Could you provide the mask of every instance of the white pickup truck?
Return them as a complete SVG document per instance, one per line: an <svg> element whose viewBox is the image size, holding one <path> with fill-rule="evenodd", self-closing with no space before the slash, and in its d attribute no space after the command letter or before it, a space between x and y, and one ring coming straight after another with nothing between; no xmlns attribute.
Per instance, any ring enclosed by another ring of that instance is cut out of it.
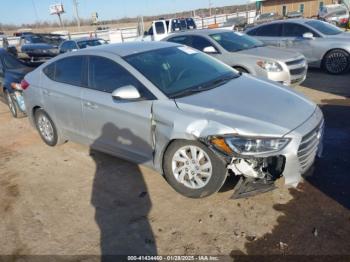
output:
<svg viewBox="0 0 350 262"><path fill-rule="evenodd" d="M193 18L183 18L179 19L161 19L153 21L151 26L148 30L143 33L145 34L136 40L147 41L160 41L171 33L179 31L183 31L187 30L196 29L197 27Z"/></svg>

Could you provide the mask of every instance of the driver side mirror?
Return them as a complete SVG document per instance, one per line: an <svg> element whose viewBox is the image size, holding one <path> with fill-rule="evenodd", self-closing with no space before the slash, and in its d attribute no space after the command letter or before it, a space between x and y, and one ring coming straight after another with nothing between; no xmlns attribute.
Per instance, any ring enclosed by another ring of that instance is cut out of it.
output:
<svg viewBox="0 0 350 262"><path fill-rule="evenodd" d="M114 99L119 100L127 100L131 101L134 100L138 100L141 98L141 94L139 92L137 88L131 85L127 85L119 88L114 91L113 90L112 96Z"/></svg>
<svg viewBox="0 0 350 262"><path fill-rule="evenodd" d="M313 33L309 32L307 32L303 34L303 38L306 39L313 40L314 38L314 37Z"/></svg>
<svg viewBox="0 0 350 262"><path fill-rule="evenodd" d="M209 47L205 47L203 50L203 52L209 54L213 54L217 53L217 50L212 46L207 46Z"/></svg>

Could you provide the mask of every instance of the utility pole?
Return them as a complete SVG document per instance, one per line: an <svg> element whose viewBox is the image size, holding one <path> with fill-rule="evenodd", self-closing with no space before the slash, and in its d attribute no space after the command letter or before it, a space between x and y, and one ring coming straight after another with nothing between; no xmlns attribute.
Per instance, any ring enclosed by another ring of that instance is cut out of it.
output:
<svg viewBox="0 0 350 262"><path fill-rule="evenodd" d="M211 18L212 14L212 8L211 10L212 5L211 0L209 0L209 15Z"/></svg>
<svg viewBox="0 0 350 262"><path fill-rule="evenodd" d="M76 18L77 22L77 25L80 30L80 20L78 12L78 2L75 0L73 0L73 5Z"/></svg>

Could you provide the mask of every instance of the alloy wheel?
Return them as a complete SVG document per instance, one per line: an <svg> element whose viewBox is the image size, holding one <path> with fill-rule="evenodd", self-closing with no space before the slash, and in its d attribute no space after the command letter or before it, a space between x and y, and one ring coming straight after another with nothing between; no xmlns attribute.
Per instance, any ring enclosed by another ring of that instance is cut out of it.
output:
<svg viewBox="0 0 350 262"><path fill-rule="evenodd" d="M348 64L348 57L342 52L331 52L327 57L325 64L327 71L334 74L339 74L345 71L349 65Z"/></svg>
<svg viewBox="0 0 350 262"><path fill-rule="evenodd" d="M184 185L189 188L193 189L197 189L202 188L207 185L212 175L213 166L210 159L206 152L199 147L193 145L189 145L178 149L175 153L172 159L172 171L174 176L178 182Z"/></svg>
<svg viewBox="0 0 350 262"><path fill-rule="evenodd" d="M38 118L38 127L40 132L45 139L46 140L50 142L53 141L54 137L54 131L52 125L50 121L46 116L41 114Z"/></svg>

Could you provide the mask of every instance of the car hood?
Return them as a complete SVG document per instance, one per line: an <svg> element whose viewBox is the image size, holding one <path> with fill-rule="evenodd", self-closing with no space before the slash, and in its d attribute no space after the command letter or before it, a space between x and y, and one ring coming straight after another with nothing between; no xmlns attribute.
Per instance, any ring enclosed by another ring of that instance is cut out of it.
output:
<svg viewBox="0 0 350 262"><path fill-rule="evenodd" d="M289 88L264 80L258 79L248 75L244 74L241 77L234 79L222 86L190 96L174 99L179 108L189 114L197 114L196 118L203 118L206 120L216 122L234 129L237 133L242 135L263 136L283 136L303 123L313 114L316 108L315 104L301 94Z"/></svg>
<svg viewBox="0 0 350 262"><path fill-rule="evenodd" d="M350 33L348 32L345 32L335 35L326 36L326 39L331 40L339 41L343 39L347 41L349 41L350 39Z"/></svg>
<svg viewBox="0 0 350 262"><path fill-rule="evenodd" d="M262 59L260 58L267 59L271 59L279 61L285 61L293 59L301 56L302 55L293 51L290 51L276 47L264 46L262 47L254 48L240 51L237 53L256 57Z"/></svg>

